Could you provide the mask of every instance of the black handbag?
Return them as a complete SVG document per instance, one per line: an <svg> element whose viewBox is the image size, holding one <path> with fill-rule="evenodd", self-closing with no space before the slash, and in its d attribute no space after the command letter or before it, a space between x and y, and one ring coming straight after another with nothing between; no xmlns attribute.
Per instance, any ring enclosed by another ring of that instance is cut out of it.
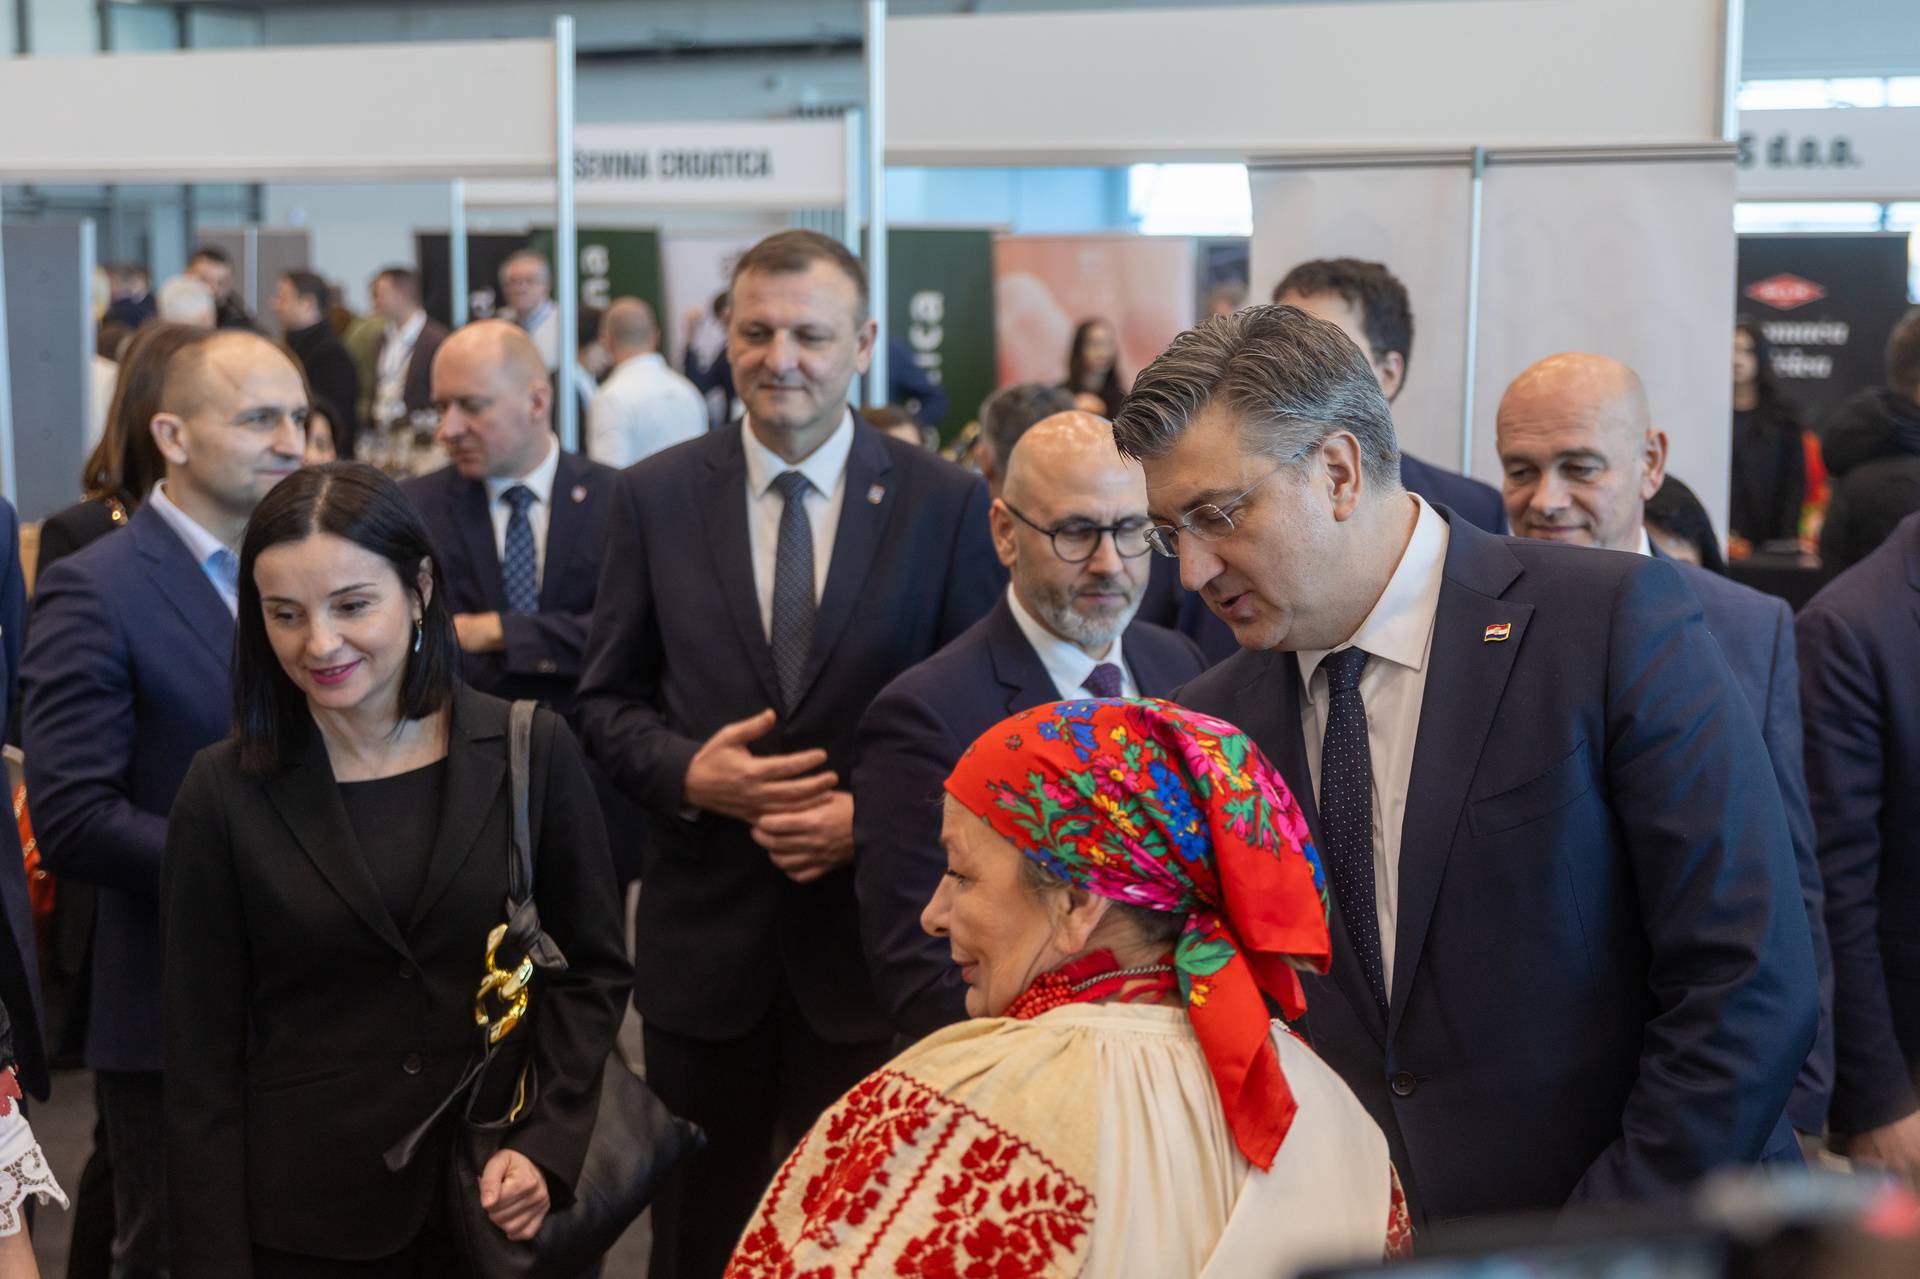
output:
<svg viewBox="0 0 1920 1279"><path fill-rule="evenodd" d="M445 1100L416 1128L385 1154L385 1163L396 1172L410 1165L434 1127L457 1106L460 1120L447 1161L446 1199L450 1225L469 1263L469 1274L489 1279L541 1276L572 1279L596 1264L641 1213L675 1165L705 1146L705 1135L693 1124L673 1116L615 1047L603 1068L600 1106L571 1204L549 1213L533 1242L510 1241L479 1205L479 1175L539 1096L537 1073L530 1059L521 1074L509 1114L492 1119L473 1115L487 1073L501 1046L528 1013L535 973L564 971L566 959L541 927L533 890L529 805L530 741L535 702L513 703L509 723L511 804L506 919L488 938L487 970L476 1007L483 1042L479 1053ZM499 1016L487 1016L484 1003L492 995L505 1007ZM510 970L495 967L496 955L521 956Z"/></svg>

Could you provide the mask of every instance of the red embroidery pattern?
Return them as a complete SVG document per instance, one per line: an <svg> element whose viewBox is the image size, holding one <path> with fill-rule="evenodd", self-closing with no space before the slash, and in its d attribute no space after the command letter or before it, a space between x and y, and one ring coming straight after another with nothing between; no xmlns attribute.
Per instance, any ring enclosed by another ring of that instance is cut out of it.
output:
<svg viewBox="0 0 1920 1279"><path fill-rule="evenodd" d="M1391 1190L1390 1212L1383 1255L1385 1261L1399 1261L1408 1259L1413 1255L1410 1217L1403 1189L1397 1171L1390 1164Z"/></svg>
<svg viewBox="0 0 1920 1279"><path fill-rule="evenodd" d="M883 1071L862 1082L835 1107L794 1153L773 1185L728 1267L727 1279L853 1279L864 1276L904 1279L1024 1279L1077 1273L1085 1256L1094 1208L1092 1194L1030 1145L980 1115L904 1075Z"/></svg>

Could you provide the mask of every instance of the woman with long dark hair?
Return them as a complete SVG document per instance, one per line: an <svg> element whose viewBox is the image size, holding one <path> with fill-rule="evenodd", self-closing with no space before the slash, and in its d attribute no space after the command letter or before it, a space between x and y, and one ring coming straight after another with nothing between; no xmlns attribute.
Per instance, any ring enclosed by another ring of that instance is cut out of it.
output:
<svg viewBox="0 0 1920 1279"><path fill-rule="evenodd" d="M540 710L533 724L528 796L535 900L567 966L534 977L529 1024L503 1039L472 1117L517 1119L475 1188L449 1187L450 1119L400 1173L382 1158L448 1095L476 1052L475 992L487 967L489 931L504 920L510 812L507 703L458 685L455 633L426 531L396 484L367 464L336 463L298 471L258 506L242 542L234 682L235 736L196 758L171 815L162 889L170 1217L174 1276L435 1276L468 1272L450 1210L454 1193L472 1193L509 1239L529 1239L578 1177L597 1109L601 1077L630 985L605 830L580 750L558 716Z"/></svg>
<svg viewBox="0 0 1920 1279"><path fill-rule="evenodd" d="M1733 333L1733 384L1732 463L1729 522L1731 535L1749 548L1798 538L1807 478L1801 422L1778 388L1771 366L1771 348L1758 324L1744 316L1736 321Z"/></svg>
<svg viewBox="0 0 1920 1279"><path fill-rule="evenodd" d="M1115 416L1126 393L1118 371L1119 345L1116 332L1108 321L1098 317L1082 321L1075 330L1070 350L1066 390L1077 398L1083 395L1089 397L1088 408L1110 419ZM1100 407L1094 409L1091 399L1098 399Z"/></svg>

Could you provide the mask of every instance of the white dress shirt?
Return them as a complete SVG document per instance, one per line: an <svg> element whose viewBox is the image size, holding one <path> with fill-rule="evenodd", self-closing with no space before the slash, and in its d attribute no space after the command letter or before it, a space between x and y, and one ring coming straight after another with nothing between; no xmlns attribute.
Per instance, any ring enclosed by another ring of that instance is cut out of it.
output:
<svg viewBox="0 0 1920 1279"><path fill-rule="evenodd" d="M1643 523L1639 531L1637 553L1644 557L1653 557L1653 551L1649 536Z"/></svg>
<svg viewBox="0 0 1920 1279"><path fill-rule="evenodd" d="M525 476L518 478L487 478L484 482L489 502L489 511L497 556L504 560L506 534L512 511L510 505L501 496L515 486L524 485L533 493L535 500L528 506L527 515L533 538L535 553L535 586L537 592L544 576L544 561L552 508L552 498L560 450L556 441L550 439L544 460Z"/></svg>
<svg viewBox="0 0 1920 1279"><path fill-rule="evenodd" d="M372 415L375 422L383 425L399 420L407 415L404 399L405 385L413 352L428 317L423 310L416 310L406 324L397 330L390 325L378 357Z"/></svg>
<svg viewBox="0 0 1920 1279"><path fill-rule="evenodd" d="M656 351L624 359L607 378L592 399L586 421L589 456L614 468L624 468L671 445L704 435L709 425L707 404L693 383L673 370Z"/></svg>
<svg viewBox="0 0 1920 1279"><path fill-rule="evenodd" d="M1357 632L1339 648L1358 647L1370 654L1359 683L1367 719L1372 786L1372 824L1376 902L1384 980L1392 988L1397 918L1398 876L1402 834L1434 626L1450 534L1449 524L1421 497L1409 495L1419 508L1413 534L1386 588ZM1306 694L1302 704L1303 733L1316 799L1320 790L1321 757L1329 700L1328 679L1320 664L1333 650L1304 650L1296 653Z"/></svg>
<svg viewBox="0 0 1920 1279"><path fill-rule="evenodd" d="M821 598L831 562L839 519L844 500L846 469L855 431L851 409L847 409L839 426L823 443L797 465L790 465L760 442L744 417L740 425L744 445L749 538L756 592L764 632L771 642L772 606L779 528L786 502L771 484L785 470L799 470L810 484L803 500L812 530L815 601Z"/></svg>
<svg viewBox="0 0 1920 1279"><path fill-rule="evenodd" d="M183 542L190 554L216 589L230 613L237 617L237 586L238 560L236 552L173 503L165 492L165 480L156 483L148 499L156 512Z"/></svg>
<svg viewBox="0 0 1920 1279"><path fill-rule="evenodd" d="M558 309L550 302L541 303L522 325L538 349L549 372L559 367L562 348Z"/></svg>
<svg viewBox="0 0 1920 1279"><path fill-rule="evenodd" d="M1049 674L1061 700L1075 700L1095 695L1084 684L1097 665L1112 663L1121 671L1121 696L1139 697L1138 686L1125 662L1122 650L1122 637L1116 636L1104 658L1090 657L1076 644L1055 634L1025 608L1013 587L1009 585L1007 595L1009 606L1017 625Z"/></svg>

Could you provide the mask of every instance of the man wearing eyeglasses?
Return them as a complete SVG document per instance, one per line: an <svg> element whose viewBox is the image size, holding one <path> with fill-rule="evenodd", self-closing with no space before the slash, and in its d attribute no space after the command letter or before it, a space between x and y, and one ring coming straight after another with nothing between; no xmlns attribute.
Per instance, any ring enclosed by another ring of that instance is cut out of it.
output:
<svg viewBox="0 0 1920 1279"><path fill-rule="evenodd" d="M1391 416L1366 357L1337 327L1294 307L1263 305L1187 331L1140 375L1114 426L1121 450L1144 461L1155 545L1178 556L1184 583L1232 626L1243 651L1179 690L1178 701L1241 726L1279 768L1305 813L1327 875L1334 945L1330 973L1307 977L1309 1036L1386 1132L1418 1227L1466 1216L1677 1196L1718 1168L1801 1160L1784 1108L1819 1024L1814 958L1786 815L1759 727L1685 584L1669 563L1491 535L1405 491Z"/></svg>
<svg viewBox="0 0 1920 1279"><path fill-rule="evenodd" d="M996 550L1012 582L992 612L938 653L894 679L866 711L856 739L853 771L855 875L868 968L889 1017L899 1034L914 1039L966 1018L963 985L945 942L922 931L919 920L946 866L939 842L940 808L932 800L967 744L1006 715L1059 699L1164 695L1205 668L1199 649L1182 634L1134 619L1149 577L1146 492L1141 468L1118 454L1110 422L1091 414L1071 410L1045 418L1022 435L1003 463L1004 488L989 512Z"/></svg>

